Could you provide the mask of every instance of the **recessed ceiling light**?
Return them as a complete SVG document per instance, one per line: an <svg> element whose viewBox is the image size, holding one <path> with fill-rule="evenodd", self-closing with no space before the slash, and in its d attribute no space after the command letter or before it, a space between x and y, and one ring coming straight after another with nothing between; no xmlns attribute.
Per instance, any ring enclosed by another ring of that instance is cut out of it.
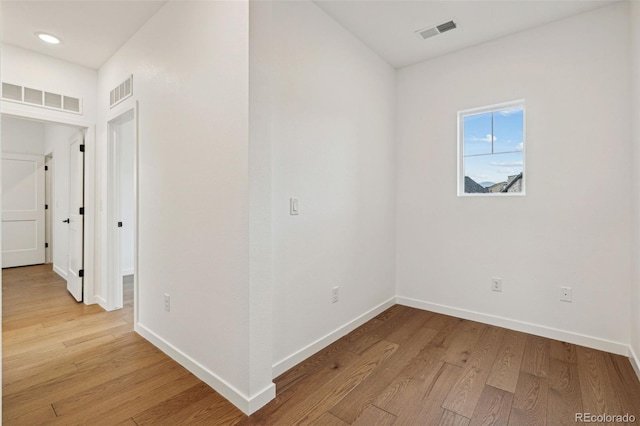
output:
<svg viewBox="0 0 640 426"><path fill-rule="evenodd" d="M60 44L61 40L57 37L50 34L39 32L35 33L35 34L38 38L44 42L51 44Z"/></svg>

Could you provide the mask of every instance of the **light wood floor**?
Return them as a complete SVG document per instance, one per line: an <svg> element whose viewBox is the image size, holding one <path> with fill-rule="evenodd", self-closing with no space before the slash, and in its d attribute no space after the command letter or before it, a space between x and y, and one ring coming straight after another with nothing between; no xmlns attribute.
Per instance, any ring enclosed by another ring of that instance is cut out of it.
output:
<svg viewBox="0 0 640 426"><path fill-rule="evenodd" d="M603 352L465 320L399 306L395 306L276 379L277 398L251 417L245 416L223 398L132 331L131 285L125 285L125 309L107 313L98 307L78 304L66 293L64 282L47 265L3 270L3 425L168 425L191 424L214 425L289 425L293 424L344 425L537 425L574 424L574 412L640 415L640 384L627 358Z"/></svg>

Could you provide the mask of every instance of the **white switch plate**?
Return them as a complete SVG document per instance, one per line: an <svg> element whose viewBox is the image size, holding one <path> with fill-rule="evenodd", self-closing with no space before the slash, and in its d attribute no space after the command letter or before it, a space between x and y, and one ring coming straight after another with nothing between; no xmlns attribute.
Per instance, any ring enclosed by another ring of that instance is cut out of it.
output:
<svg viewBox="0 0 640 426"><path fill-rule="evenodd" d="M299 215L299 200L296 198L290 198L290 215Z"/></svg>
<svg viewBox="0 0 640 426"><path fill-rule="evenodd" d="M170 295L168 294L164 294L164 307L165 311L170 312Z"/></svg>

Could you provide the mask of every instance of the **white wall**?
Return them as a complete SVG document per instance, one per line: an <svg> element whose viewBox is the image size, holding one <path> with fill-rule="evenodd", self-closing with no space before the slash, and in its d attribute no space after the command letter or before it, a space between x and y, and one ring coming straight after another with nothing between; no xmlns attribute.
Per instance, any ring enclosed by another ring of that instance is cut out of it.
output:
<svg viewBox="0 0 640 426"><path fill-rule="evenodd" d="M134 98L138 103L139 154L138 302L136 330L168 353L245 411L254 411L257 401L266 401L276 395L268 372L260 383L251 382L250 352L270 354L270 347L251 347L249 272L248 151L249 96L248 91L249 53L248 48L249 2L169 2L140 29L99 71L99 102L100 110L97 133L100 145L102 206L106 200L106 122L134 105L132 100L111 111L107 109L109 91L132 73L134 81ZM163 294L171 295L171 312L164 312ZM104 213L101 218L100 248L104 246Z"/></svg>
<svg viewBox="0 0 640 426"><path fill-rule="evenodd" d="M33 121L2 115L1 120L2 120L1 131L2 152L38 155L43 155L44 151L44 141L45 125L40 122Z"/></svg>
<svg viewBox="0 0 640 426"><path fill-rule="evenodd" d="M378 308L394 296L394 70L311 2L275 2L273 12L274 30L272 148L274 296L274 374L280 373L346 332L358 317ZM289 215L289 197L298 197L300 213L297 217ZM331 296L333 286L339 286L340 301L332 305Z"/></svg>
<svg viewBox="0 0 640 426"><path fill-rule="evenodd" d="M135 197L134 190L134 167L135 135L134 120L124 121L119 128L120 142L119 146L120 150L119 164L120 166L120 201L121 213L120 220L124 223L120 233L121 243L121 269L122 275L131 275L134 271L134 221L135 223L134 210Z"/></svg>
<svg viewBox="0 0 640 426"><path fill-rule="evenodd" d="M63 121L72 120L93 123L96 116L96 102L97 70L91 69L11 45L1 44L1 69L2 81L57 93L80 97L83 102L83 114L81 115L25 105L2 101L2 111L16 114L35 115L39 118L55 121Z"/></svg>
<svg viewBox="0 0 640 426"><path fill-rule="evenodd" d="M269 0L249 1L249 164L249 315L250 321L249 348L250 388L259 392L264 383L272 383L273 315L272 299L273 295L272 220L271 202L272 198L271 129L272 107L271 109L272 73L271 61L273 42L273 2ZM274 397L275 393L263 392L263 400L256 400L253 406L257 406Z"/></svg>
<svg viewBox="0 0 640 426"><path fill-rule="evenodd" d="M45 124L45 144L44 151L45 155L53 154L53 165L52 169L54 202L52 207L53 241L53 266L55 271L65 278L68 271L68 225L61 221L69 217L69 146L71 136L79 130L73 127L53 124Z"/></svg>
<svg viewBox="0 0 640 426"><path fill-rule="evenodd" d="M398 72L397 233L397 291L401 302L499 324L625 353L630 337L629 299L631 276L631 198L629 187L631 163L630 152L628 3L621 3L402 69ZM456 197L456 111L521 98L526 99L527 170L527 196L513 198ZM573 303L559 302L559 286L573 286ZM490 292L491 276L503 277L503 293Z"/></svg>
<svg viewBox="0 0 640 426"><path fill-rule="evenodd" d="M634 192L633 227L634 244L633 257L633 276L631 298L631 345L637 373L640 377L640 3L631 1L630 6L631 44L631 59L632 63L631 74L632 89L630 93L632 98L631 121L632 127L633 169L634 173L632 179Z"/></svg>

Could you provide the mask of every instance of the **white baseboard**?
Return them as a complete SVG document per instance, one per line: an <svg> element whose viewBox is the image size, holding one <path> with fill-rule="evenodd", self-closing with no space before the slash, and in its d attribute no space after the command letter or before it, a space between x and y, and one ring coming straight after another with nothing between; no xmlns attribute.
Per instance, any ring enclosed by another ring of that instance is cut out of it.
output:
<svg viewBox="0 0 640 426"><path fill-rule="evenodd" d="M275 398L276 393L275 384L271 383L251 397L248 397L230 384L172 345L141 324L135 323L134 330L139 334L161 350L171 358L177 362L203 381L246 414L249 415L256 411L270 401Z"/></svg>
<svg viewBox="0 0 640 426"><path fill-rule="evenodd" d="M56 265L54 263L53 267L53 271L56 273L65 280L67 279L67 272L60 268Z"/></svg>
<svg viewBox="0 0 640 426"><path fill-rule="evenodd" d="M396 304L396 298L393 297L356 318L348 323L329 333L323 337L281 360L275 363L272 368L272 373L274 378L278 376L311 356L368 321L392 306Z"/></svg>
<svg viewBox="0 0 640 426"><path fill-rule="evenodd" d="M629 346L629 356L630 362L639 380L640 380L640 359L631 346Z"/></svg>
<svg viewBox="0 0 640 426"><path fill-rule="evenodd" d="M97 303L106 311L108 311L107 304L106 300L100 296L95 296L94 298L96 302Z"/></svg>
<svg viewBox="0 0 640 426"><path fill-rule="evenodd" d="M549 338L617 354L625 356L629 356L630 347L626 344L602 339L595 337L525 322L483 313L428 302L404 297L397 296L397 303L403 305L416 308L488 324Z"/></svg>

